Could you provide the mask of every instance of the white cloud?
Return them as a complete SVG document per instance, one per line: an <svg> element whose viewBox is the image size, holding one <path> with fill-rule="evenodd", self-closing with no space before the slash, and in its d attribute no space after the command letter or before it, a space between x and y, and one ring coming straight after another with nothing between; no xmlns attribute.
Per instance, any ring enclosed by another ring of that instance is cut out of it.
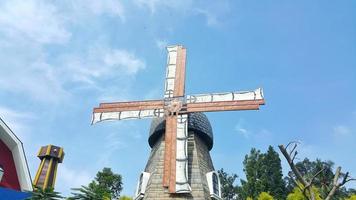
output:
<svg viewBox="0 0 356 200"><path fill-rule="evenodd" d="M136 1L134 2L140 6L146 7L152 12L150 13L155 13L157 10L162 9L167 9L184 10L188 9L192 7L193 1L191 0L182 0L178 1L174 0L134 0Z"/></svg>
<svg viewBox="0 0 356 200"><path fill-rule="evenodd" d="M172 0L135 0L135 3L141 7L148 8L152 14L161 13L157 10L168 10L177 12L177 15L184 16L189 16L200 15L204 17L206 22L206 26L215 27L220 25L223 20L222 18L226 18L230 10L229 1L230 0L209 1L197 0L199 1L187 0L182 0L178 1Z"/></svg>
<svg viewBox="0 0 356 200"><path fill-rule="evenodd" d="M1 107L0 105L0 114L6 116L6 119L10 121L16 121L20 119L31 119L35 116L29 113L17 111L4 107Z"/></svg>
<svg viewBox="0 0 356 200"><path fill-rule="evenodd" d="M137 74L139 70L145 69L146 66L144 61L138 58L135 54L124 49L114 49L106 47L95 47L90 48L86 54L82 55L69 55L64 57L63 63L63 67L61 70L62 77L66 77L66 81L77 82L83 83L90 84L95 87L97 82L101 80L116 77L133 76Z"/></svg>
<svg viewBox="0 0 356 200"><path fill-rule="evenodd" d="M56 7L47 2L49 1L33 0L29 0L25 1L17 0L12 0L10 1L3 1L0 5L0 32L4 34L9 38L17 40L29 40L34 42L43 44L50 43L61 43L65 42L69 39L71 34L66 30L64 26L65 22L64 18L58 13Z"/></svg>
<svg viewBox="0 0 356 200"><path fill-rule="evenodd" d="M57 101L58 98L62 98L66 93L63 89L52 67L46 61L46 55L43 49L46 44L62 44L68 41L71 35L65 26L66 21L62 15L58 12L56 7L47 1L36 0L22 1L15 0L13 1L3 1L0 5L0 10L3 10L0 14L0 33L3 37L0 38L0 47L2 50L2 54L0 54L0 66L2 74L4 74L0 80L0 89L14 94L29 95L34 99L39 100L44 100ZM55 95L47 95L49 94L57 94Z"/></svg>
<svg viewBox="0 0 356 200"><path fill-rule="evenodd" d="M28 124L28 120L35 119L35 116L31 113L15 110L8 108L9 107L0 106L0 118L4 120L4 121L14 132L20 139L23 142L27 141L29 137L28 133L30 132L30 125Z"/></svg>
<svg viewBox="0 0 356 200"><path fill-rule="evenodd" d="M240 134L245 138L249 138L251 134L251 132L245 128L245 120L243 119L239 119L238 123L235 126L235 131L236 131Z"/></svg>
<svg viewBox="0 0 356 200"><path fill-rule="evenodd" d="M216 26L220 23L219 22L215 13L212 12L205 9L196 9L197 13L203 15L206 19L206 24L209 26Z"/></svg>
<svg viewBox="0 0 356 200"><path fill-rule="evenodd" d="M91 1L86 1L87 3L87 5L89 5L92 11L97 14L110 14L116 16L114 15L121 17L124 21L124 9L122 3L118 0L103 0L99 1L89 0Z"/></svg>
<svg viewBox="0 0 356 200"><path fill-rule="evenodd" d="M120 0L99 0L101 1L93 0L77 0L75 1L64 1L64 3L68 8L68 5L70 5L69 10L71 10L71 13L69 13L72 17L73 22L74 21L78 20L79 16L90 17L94 15L94 16L103 15L107 15L115 17L118 16L124 23L125 19L125 10L124 6Z"/></svg>
<svg viewBox="0 0 356 200"><path fill-rule="evenodd" d="M244 119L240 118L236 125L235 124L234 130L241 135L246 139L251 139L257 141L262 141L265 143L270 143L272 140L273 135L272 132L267 129L263 128L256 129L252 128L250 128Z"/></svg>
<svg viewBox="0 0 356 200"><path fill-rule="evenodd" d="M144 62L139 59L137 59L135 55L125 50L119 49L113 49L105 53L103 61L109 68L113 68L117 70L120 70L130 75L135 74L140 70L145 68L145 66Z"/></svg>
<svg viewBox="0 0 356 200"><path fill-rule="evenodd" d="M0 66L5 75L0 80L0 89L4 90L17 95L22 95L29 96L33 99L41 101L45 101L56 102L67 97L68 93L63 89L60 81L53 67L43 61L37 61L30 59L26 59L21 56L17 57L13 54L12 57L4 58ZM13 61L17 59L20 60Z"/></svg>
<svg viewBox="0 0 356 200"><path fill-rule="evenodd" d="M37 101L48 102L60 102L63 100L68 99L71 95L68 89L73 89L73 87L65 87L74 83L89 83L91 89L97 87L96 81L112 77L134 76L137 72L145 67L145 63L136 57L133 53L123 49L115 49L108 47L97 48L92 45L87 46L83 49L85 53L72 53L65 56L61 48L58 44L64 46L69 44L71 36L70 27L71 23L82 21L86 19L75 17L80 13L84 13L88 17L105 14L113 16L118 16L124 21L124 8L119 0L106 0L100 1L88 0L84 0L72 2L53 2L41 0L31 0L25 1L15 0L13 1L4 1L0 3L0 36L0 48L3 52L0 56L0 67L2 74L7 74L0 79L0 90L5 91L17 95L28 96ZM50 53L48 46L56 43L55 49L57 53L54 58ZM76 84L77 87L88 87ZM71 57L69 60L60 59Z"/></svg>
<svg viewBox="0 0 356 200"><path fill-rule="evenodd" d="M96 90L101 89L99 82L104 82L109 79L118 80L125 80L125 87L120 87L121 90L125 90L126 86L129 86L130 78L134 77L139 71L145 68L145 62L137 57L134 53L123 49L117 49L101 46L89 46L84 53L73 53L56 57L56 64L46 55L41 47L26 43L19 44L12 42L11 44L7 43L0 43L0 48L4 49L4 53L0 55L0 66L2 73L7 75L0 78L0 89L16 95L21 95L28 96L37 101L48 102L60 102L71 97L71 92L67 89L72 89L84 87ZM106 93L110 93L109 89ZM117 92L116 89L113 93Z"/></svg>
<svg viewBox="0 0 356 200"><path fill-rule="evenodd" d="M99 163L101 163L101 165L106 166L110 165L111 162L112 164L111 160L113 157L113 156L118 150L123 149L128 147L127 142L124 142L123 139L124 138L120 138L117 133L111 133L106 137L105 138L106 144L105 149L105 153L101 154L99 158Z"/></svg>
<svg viewBox="0 0 356 200"><path fill-rule="evenodd" d="M352 131L349 127L343 125L340 125L333 127L333 132L335 136L339 136L341 137L351 135Z"/></svg>

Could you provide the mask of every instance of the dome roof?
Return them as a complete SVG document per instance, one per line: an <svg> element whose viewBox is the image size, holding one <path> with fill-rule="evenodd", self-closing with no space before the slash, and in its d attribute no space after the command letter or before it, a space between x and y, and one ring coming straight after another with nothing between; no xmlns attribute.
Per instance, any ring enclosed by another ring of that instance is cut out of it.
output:
<svg viewBox="0 0 356 200"><path fill-rule="evenodd" d="M205 114L201 113L191 113L189 114L188 115L188 129L189 131L193 131L204 140L209 150L213 147L213 134L211 125L208 119ZM165 119L163 118L154 118L152 121L149 135L149 139L148 141L151 148L152 148L157 141L165 130Z"/></svg>

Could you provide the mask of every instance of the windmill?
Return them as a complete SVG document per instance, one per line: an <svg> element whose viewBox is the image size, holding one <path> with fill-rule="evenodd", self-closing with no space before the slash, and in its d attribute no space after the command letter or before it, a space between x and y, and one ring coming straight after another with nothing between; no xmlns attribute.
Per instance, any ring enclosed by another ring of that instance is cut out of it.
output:
<svg viewBox="0 0 356 200"><path fill-rule="evenodd" d="M94 108L92 122L94 124L102 121L111 120L139 119L148 118L165 118L165 138L164 165L162 185L167 188L169 193L173 194L180 193L191 193L191 188L189 184L187 175L188 165L187 143L188 135L188 114L198 112L230 111L247 110L258 110L260 105L265 105L262 89L257 89L253 91L215 93L192 95L185 96L185 78L186 56L186 48L180 45L167 46L168 54L165 83L164 99L159 100L101 103L98 107Z"/></svg>

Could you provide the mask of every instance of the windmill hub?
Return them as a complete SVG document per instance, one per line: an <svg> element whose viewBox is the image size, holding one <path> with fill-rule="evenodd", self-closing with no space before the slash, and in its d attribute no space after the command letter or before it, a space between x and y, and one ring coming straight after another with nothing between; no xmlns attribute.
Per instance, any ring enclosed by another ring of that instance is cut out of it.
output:
<svg viewBox="0 0 356 200"><path fill-rule="evenodd" d="M177 115L182 108L183 106L183 102L181 98L173 98L167 101L165 101L165 105L164 108L165 112L165 116L168 116Z"/></svg>

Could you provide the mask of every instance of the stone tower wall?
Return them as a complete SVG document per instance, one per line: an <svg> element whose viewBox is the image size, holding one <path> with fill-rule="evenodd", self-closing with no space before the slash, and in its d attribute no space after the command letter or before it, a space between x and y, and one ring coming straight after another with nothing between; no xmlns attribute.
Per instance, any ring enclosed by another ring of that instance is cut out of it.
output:
<svg viewBox="0 0 356 200"><path fill-rule="evenodd" d="M164 133L161 137L152 148L150 156L148 162L146 166L145 171L151 173L147 186L144 199L151 200L173 200L171 199L180 200L186 199L189 200L208 200L212 198L210 198L208 186L206 178L206 173L214 170L208 147L207 146L202 139L191 131L189 132L188 147L188 177L190 185L192 189L192 194L169 194L167 189L162 186L163 175L164 149L165 144L164 141Z"/></svg>

